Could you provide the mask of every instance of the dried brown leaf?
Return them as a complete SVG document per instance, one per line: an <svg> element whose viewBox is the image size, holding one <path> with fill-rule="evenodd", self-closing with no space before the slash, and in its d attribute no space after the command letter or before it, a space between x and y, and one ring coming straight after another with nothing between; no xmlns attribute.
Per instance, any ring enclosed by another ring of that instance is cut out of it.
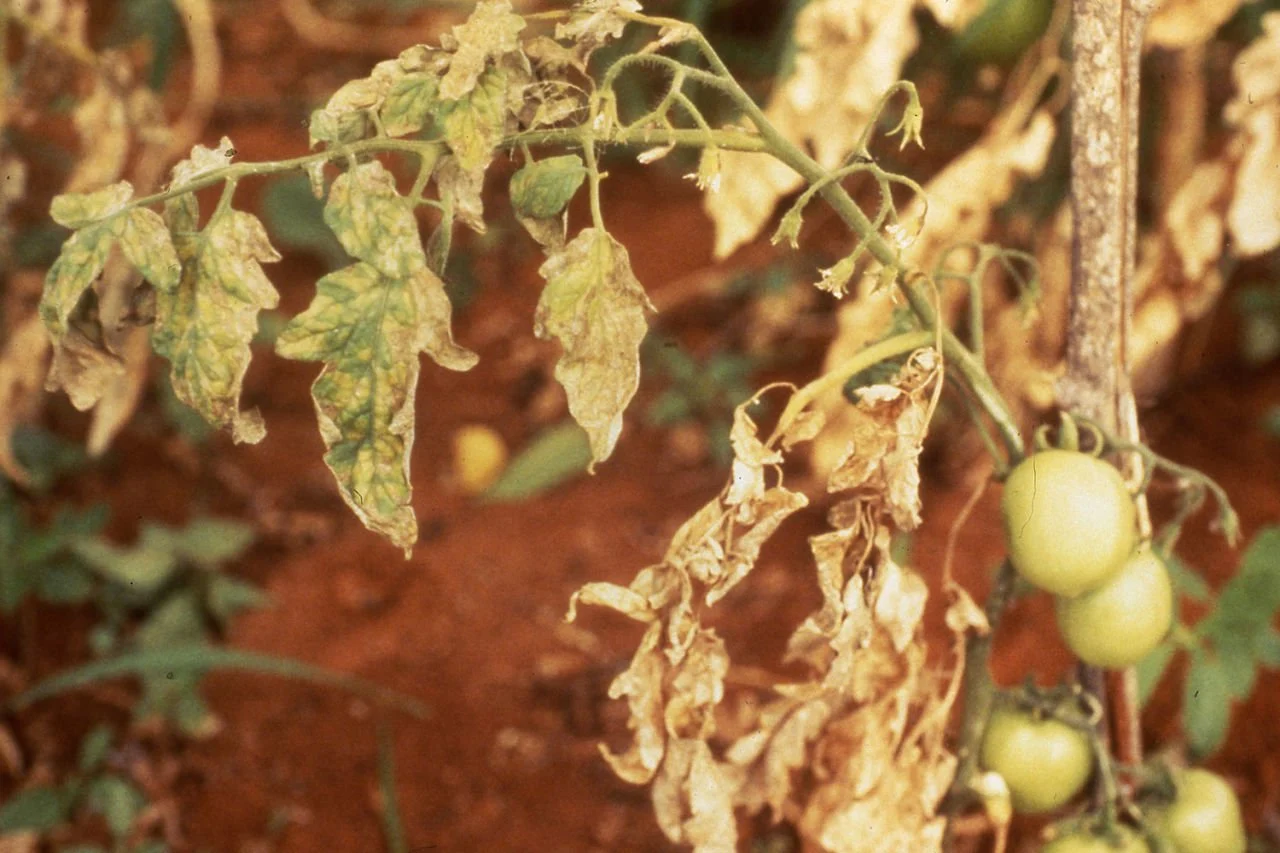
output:
<svg viewBox="0 0 1280 853"><path fill-rule="evenodd" d="M795 21L795 70L774 91L764 111L772 124L792 142L813 148L817 160L824 168L833 169L849 154L884 93L896 82L904 60L913 52L919 39L912 17L914 3L905 1L886 3L869 0L816 0L805 5ZM801 177L775 160L758 155L724 151L721 161L721 189L706 196L704 204L716 227L715 256L722 259L756 236L768 221L778 200L801 185Z"/></svg>
<svg viewBox="0 0 1280 853"><path fill-rule="evenodd" d="M38 413L43 394L50 347L48 333L38 315L33 315L14 330L0 354L0 470L13 481L22 484L30 482L27 474L13 454L12 437L15 429L28 421Z"/></svg>
<svg viewBox="0 0 1280 853"><path fill-rule="evenodd" d="M1260 254L1280 245L1280 141L1280 12L1271 12L1263 17L1263 35L1240 54L1233 68L1236 96L1226 107L1225 117L1238 133L1235 145L1239 151L1234 196L1227 214L1227 222L1234 239L1234 251L1247 256Z"/></svg>
<svg viewBox="0 0 1280 853"><path fill-rule="evenodd" d="M667 837L674 842L691 845L696 853L736 853L737 832L733 809L736 783L729 769L715 759L705 741L694 739L676 739L669 744L666 757L653 786L652 795L657 820Z"/></svg>
<svg viewBox="0 0 1280 853"><path fill-rule="evenodd" d="M1147 45L1168 48L1183 48L1204 43L1212 39L1217 30L1233 16L1245 0L1160 0L1158 5L1148 24L1146 39Z"/></svg>

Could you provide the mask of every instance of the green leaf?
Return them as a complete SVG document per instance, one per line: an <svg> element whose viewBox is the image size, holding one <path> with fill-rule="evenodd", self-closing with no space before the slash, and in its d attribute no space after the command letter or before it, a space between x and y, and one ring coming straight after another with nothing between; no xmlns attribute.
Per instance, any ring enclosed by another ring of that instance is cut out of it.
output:
<svg viewBox="0 0 1280 853"><path fill-rule="evenodd" d="M83 296L105 267L114 239L109 224L87 226L77 231L64 243L57 259L47 272L39 310L42 319L55 341L60 340L67 331L69 319Z"/></svg>
<svg viewBox="0 0 1280 853"><path fill-rule="evenodd" d="M160 215L149 209L135 208L123 217L113 221L113 228L120 242L120 246L126 257L153 286L164 292L171 292L178 286L181 276L181 265L168 229Z"/></svg>
<svg viewBox="0 0 1280 853"><path fill-rule="evenodd" d="M58 789L47 787L37 787L21 791L11 796L0 808L0 834L26 830L38 832L46 832L62 824L69 822L70 816L66 800Z"/></svg>
<svg viewBox="0 0 1280 853"><path fill-rule="evenodd" d="M221 563L240 557L253 542L256 535L253 527L240 522L206 517L194 519L180 530L172 530L172 547L183 559L205 568L213 568Z"/></svg>
<svg viewBox="0 0 1280 853"><path fill-rule="evenodd" d="M1148 656L1138 663L1136 667L1140 705L1145 706L1163 676L1177 649L1175 644L1167 640L1155 648Z"/></svg>
<svg viewBox="0 0 1280 853"><path fill-rule="evenodd" d="M157 292L156 323L152 338L155 350L171 361L171 382L176 396L214 425L229 428L236 442L256 443L265 436L265 428L257 410L241 411L239 402L243 381L251 356L250 344L256 333L258 311L278 305L278 295L264 274L259 263L279 260L260 221L251 214L233 210L217 216L201 234L178 238L178 251L184 265L180 285L171 293Z"/></svg>
<svg viewBox="0 0 1280 853"><path fill-rule="evenodd" d="M72 551L103 578L125 589L131 596L146 600L166 583L179 565L172 551L141 546L125 549L101 540L93 539L83 539L73 544Z"/></svg>
<svg viewBox="0 0 1280 853"><path fill-rule="evenodd" d="M434 74L426 72L413 72L402 78L392 87L385 100L380 114L385 132L391 136L403 136L421 131L432 117L438 101L439 78Z"/></svg>
<svg viewBox="0 0 1280 853"><path fill-rule="evenodd" d="M1192 654L1192 662L1185 681L1183 711L1184 727L1192 753L1201 756L1211 754L1219 748L1225 739L1230 720L1231 694L1227 683L1228 677L1219 662L1208 653Z"/></svg>
<svg viewBox="0 0 1280 853"><path fill-rule="evenodd" d="M498 479L483 495L485 502L507 502L523 500L549 490L586 472L592 458L590 442L584 430L571 418L541 432L518 454L511 460Z"/></svg>
<svg viewBox="0 0 1280 853"><path fill-rule="evenodd" d="M348 256L325 223L323 217L323 204L311 190L309 180L304 175L290 175L277 179L269 184L263 195L262 208L263 219L276 244L285 248L314 253L324 260L329 270L348 263Z"/></svg>
<svg viewBox="0 0 1280 853"><path fill-rule="evenodd" d="M114 775L104 775L91 780L86 796L86 805L93 812L102 816L114 838L119 840L128 834L139 814L146 805L146 798L138 788L124 779Z"/></svg>
<svg viewBox="0 0 1280 853"><path fill-rule="evenodd" d="M128 181L121 181L90 193L76 194L64 194L54 197L50 206L50 215L53 220L64 227L79 229L87 225L101 220L121 210L133 196L133 187Z"/></svg>
<svg viewBox="0 0 1280 853"><path fill-rule="evenodd" d="M325 460L338 481L343 498L364 524L409 552L417 538L417 524L412 509L408 465L414 434L414 407L420 352L427 352L437 364L453 370L468 370L478 357L454 343L450 326L451 308L441 280L428 269L410 204L395 192L393 176L374 160L335 180L324 216L348 251L363 261L321 278L313 304L289 323L277 339L276 350L286 358L325 361L326 366L311 388L327 450Z"/></svg>
<svg viewBox="0 0 1280 853"><path fill-rule="evenodd" d="M482 168L490 162L494 149L503 136L507 117L507 73L499 68L490 68L481 75L473 90L455 100L441 100L436 113L436 120L444 138L464 171Z"/></svg>
<svg viewBox="0 0 1280 853"><path fill-rule="evenodd" d="M535 312L535 335L559 340L564 350L554 373L567 392L570 413L587 432L592 448L593 464L609 457L621 430L623 412L637 390L639 378L639 347L648 329L644 310L653 308L631 269L626 249L605 231L588 227L560 251L553 253L538 271L547 281Z"/></svg>
<svg viewBox="0 0 1280 853"><path fill-rule="evenodd" d="M223 628L237 614L245 610L262 608L270 604L270 597L260 588L247 582L220 575L214 577L210 583L206 605L212 615Z"/></svg>
<svg viewBox="0 0 1280 853"><path fill-rule="evenodd" d="M1256 645L1258 661L1265 666L1272 668L1280 668L1280 633L1273 628L1269 628L1258 635L1256 639Z"/></svg>
<svg viewBox="0 0 1280 853"><path fill-rule="evenodd" d="M523 167L512 176L510 183L510 194L513 206L519 215L537 219L546 219L560 214L580 187L588 173L579 155L572 154L539 160Z"/></svg>
<svg viewBox="0 0 1280 853"><path fill-rule="evenodd" d="M188 589L170 596L150 613L134 634L132 640L139 649L157 649L198 644L206 641L209 633L200 603L195 592Z"/></svg>
<svg viewBox="0 0 1280 853"><path fill-rule="evenodd" d="M113 735L111 728L105 724L100 724L88 733L81 742L79 756L78 767L82 773L91 774L101 767L106 758L111 746Z"/></svg>
<svg viewBox="0 0 1280 853"><path fill-rule="evenodd" d="M61 562L48 565L39 570L36 580L36 592L40 599L48 603L64 605L72 605L84 603L92 598L96 588L93 577L82 567L74 563Z"/></svg>
<svg viewBox="0 0 1280 853"><path fill-rule="evenodd" d="M293 660L251 652L220 648L201 644L143 650L97 661L53 675L7 701L6 708L20 709L61 694L125 676L162 675L215 670L231 670L257 674L269 674L346 690L386 704L420 718L428 714L424 705L416 700L364 680Z"/></svg>
<svg viewBox="0 0 1280 853"><path fill-rule="evenodd" d="M1205 602L1211 598L1211 591L1207 583L1199 572L1174 555L1170 554L1164 560L1169 572L1171 581L1175 591L1194 601Z"/></svg>

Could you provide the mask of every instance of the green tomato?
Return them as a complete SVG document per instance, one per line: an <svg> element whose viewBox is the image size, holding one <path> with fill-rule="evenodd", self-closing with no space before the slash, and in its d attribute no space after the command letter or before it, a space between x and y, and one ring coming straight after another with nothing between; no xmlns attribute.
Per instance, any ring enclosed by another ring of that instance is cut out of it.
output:
<svg viewBox="0 0 1280 853"><path fill-rule="evenodd" d="M1052 14L1052 0L990 0L981 13L968 24L958 37L955 44L958 55L967 61L1005 65L1012 64L1037 40L1044 34Z"/></svg>
<svg viewBox="0 0 1280 853"><path fill-rule="evenodd" d="M1082 661L1096 666L1120 669L1136 664L1152 652L1167 634L1173 619L1174 598L1169 574L1162 560L1147 548L1142 548L1131 556L1118 573L1102 586L1075 598L1059 598L1057 604L1057 621L1066 644Z"/></svg>
<svg viewBox="0 0 1280 853"><path fill-rule="evenodd" d="M1002 501L1002 516L1011 562L1020 575L1035 586L1061 596L1073 597L1098 587L1117 573L1133 550L1136 540L1136 508L1118 471L1107 463L1086 454L1062 450L1049 450L1031 455L1016 466L1006 479Z"/></svg>
<svg viewBox="0 0 1280 853"><path fill-rule="evenodd" d="M1126 827L1118 826L1113 837L1090 833L1086 831L1079 831L1058 837L1043 848L1042 853L1150 853L1150 847L1139 833Z"/></svg>
<svg viewBox="0 0 1280 853"><path fill-rule="evenodd" d="M1246 853L1247 838L1238 799L1234 791L1222 777L1203 769L1193 768L1178 771L1174 778L1176 793L1174 801L1166 807L1153 809L1150 815L1151 826L1173 853Z"/></svg>
<svg viewBox="0 0 1280 853"><path fill-rule="evenodd" d="M1087 735L1062 722L1051 718L1038 719L1030 713L1006 707L998 707L992 712L981 746L981 763L985 769L998 773L1007 783L1015 812L1029 814L1051 811L1069 802L1082 790L1093 771L1093 754Z"/></svg>

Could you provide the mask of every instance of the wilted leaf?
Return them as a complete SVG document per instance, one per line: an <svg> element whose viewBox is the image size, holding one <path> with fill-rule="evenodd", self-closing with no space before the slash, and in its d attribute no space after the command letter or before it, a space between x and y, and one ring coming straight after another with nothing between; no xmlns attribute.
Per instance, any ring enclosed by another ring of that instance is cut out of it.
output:
<svg viewBox="0 0 1280 853"><path fill-rule="evenodd" d="M80 138L82 154L65 186L70 193L84 192L118 180L125 167L130 141L129 115L124 94L116 83L117 79L127 79L132 75L128 61L122 54L114 51L104 55L101 60L101 73L94 75L95 85L89 97L78 103L73 112L73 120Z"/></svg>
<svg viewBox="0 0 1280 853"><path fill-rule="evenodd" d="M930 397L935 382L940 379L938 354L932 350L920 350L915 353L891 384L876 385L861 389L850 429L846 454L828 476L828 489L833 492L854 491L872 507L886 511L900 530L911 530L920 524L919 461L931 414Z"/></svg>
<svg viewBox="0 0 1280 853"><path fill-rule="evenodd" d="M574 154L543 159L524 166L513 175L510 182L510 195L513 207L520 216L536 219L545 219L557 216L563 211L583 182L587 174L581 158Z"/></svg>
<svg viewBox="0 0 1280 853"><path fill-rule="evenodd" d="M694 853L734 853L737 849L737 828L733 810L736 785L732 775L712 754L705 741L697 739L673 739L669 745L661 768L653 784L652 795L656 817L660 826L671 841L692 846Z"/></svg>
<svg viewBox="0 0 1280 853"><path fill-rule="evenodd" d="M1236 144L1240 150L1234 197L1227 214L1228 225L1235 239L1234 250L1246 256L1266 252L1280 244L1280 206L1275 203L1280 194L1280 12L1270 12L1262 18L1264 34L1241 53L1233 67L1236 96L1225 108L1224 116L1240 135Z"/></svg>
<svg viewBox="0 0 1280 853"><path fill-rule="evenodd" d="M619 13L639 13L642 5L636 0L585 0L576 5L567 22L557 24L555 33L557 39L571 39L577 43L582 63L595 48L621 36L627 22Z"/></svg>
<svg viewBox="0 0 1280 853"><path fill-rule="evenodd" d="M440 84L440 97L456 101L472 92L488 61L519 49L518 35L526 25L524 19L513 13L509 0L481 0L465 23L454 27L451 34L440 39L442 46L453 51L449 69Z"/></svg>
<svg viewBox="0 0 1280 853"><path fill-rule="evenodd" d="M257 443L266 433L257 410L241 412L239 402L243 380L251 358L250 344L256 334L258 311L278 305L278 296L259 264L279 260L260 221L249 213L231 210L215 217L202 233L185 235L175 226L178 254L182 261L182 278L176 290L157 292L155 327L151 338L156 351L171 361L171 383L178 398L201 414L212 425L229 428L235 441Z"/></svg>
<svg viewBox="0 0 1280 853"><path fill-rule="evenodd" d="M14 330L0 355L0 472L17 483L28 484L29 473L21 466L15 455L12 441L16 428L36 415L42 396L50 349L48 334L39 317L31 316Z"/></svg>
<svg viewBox="0 0 1280 853"><path fill-rule="evenodd" d="M1242 4L1243 0L1160 0L1147 26L1146 40L1149 45L1178 49L1203 44L1211 39L1219 28L1231 18Z"/></svg>
<svg viewBox="0 0 1280 853"><path fill-rule="evenodd" d="M497 67L486 70L471 89L452 100L443 96L436 107L436 119L443 136L464 170L477 169L488 165L497 144L501 139L507 122L507 96L508 76L505 70Z"/></svg>
<svg viewBox="0 0 1280 853"><path fill-rule="evenodd" d="M639 346L647 331L644 311L653 308L631 269L626 249L605 231L588 228L543 264L539 271L547 282L536 309L535 332L539 338L556 338L565 348L554 373L567 392L570 412L590 437L594 464L609 457L622 427L622 414L637 388L639 379Z"/></svg>
<svg viewBox="0 0 1280 853"><path fill-rule="evenodd" d="M611 699L627 698L630 712L628 727L633 731L633 740L626 752L617 755L601 745L601 753L619 777L634 784L645 784L653 778L666 752L666 735L663 723L663 698L662 683L667 661L659 649L664 627L661 622L654 622L649 627L640 643L628 669L616 677L610 686L608 694Z"/></svg>
<svg viewBox="0 0 1280 853"><path fill-rule="evenodd" d="M160 215L151 210L143 208L133 208L113 225L125 257L151 283L159 290L169 292L177 288L181 275L181 267L174 244L167 228Z"/></svg>
<svg viewBox="0 0 1280 853"><path fill-rule="evenodd" d="M68 321L81 299L105 267L114 239L109 223L84 227L72 234L63 245L59 256L47 273L45 288L40 305L40 314L55 340L66 334Z"/></svg>

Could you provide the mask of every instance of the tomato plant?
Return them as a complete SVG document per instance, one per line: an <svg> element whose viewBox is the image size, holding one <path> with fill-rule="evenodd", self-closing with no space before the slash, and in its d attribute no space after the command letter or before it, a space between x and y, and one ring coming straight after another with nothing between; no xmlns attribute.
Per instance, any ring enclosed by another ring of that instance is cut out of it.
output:
<svg viewBox="0 0 1280 853"><path fill-rule="evenodd" d="M1245 853L1247 838L1238 799L1233 789L1221 776L1201 768L1189 768L1174 773L1175 798L1169 805L1151 810L1151 823L1156 832L1172 853Z"/></svg>
<svg viewBox="0 0 1280 853"><path fill-rule="evenodd" d="M1072 597L1098 587L1117 572L1134 547L1136 535L1134 504L1117 469L1097 458L1077 452L1056 449L1035 453L1016 466L1006 480L1001 506L1010 559L1017 571L1033 585L1061 596Z"/></svg>
<svg viewBox="0 0 1280 853"><path fill-rule="evenodd" d="M1028 814L1052 811L1071 801L1083 788L1093 771L1094 761L1088 737L1068 724L1053 718L1038 718L1028 711L999 706L992 714L982 743L981 758L984 767L1001 775L1009 788L1015 811Z"/></svg>
<svg viewBox="0 0 1280 853"><path fill-rule="evenodd" d="M1118 573L1101 586L1075 598L1059 598L1057 604L1057 620L1064 639L1069 647L1081 660L1097 666L1119 668L1134 665L1152 652L1168 632L1173 618L1173 593L1169 574L1162 560L1148 548L1143 548L1130 557Z"/></svg>
<svg viewBox="0 0 1280 853"><path fill-rule="evenodd" d="M1114 827L1112 834L1097 834L1082 829L1057 837L1044 847L1042 853L1150 853L1150 847L1139 833L1126 827Z"/></svg>

